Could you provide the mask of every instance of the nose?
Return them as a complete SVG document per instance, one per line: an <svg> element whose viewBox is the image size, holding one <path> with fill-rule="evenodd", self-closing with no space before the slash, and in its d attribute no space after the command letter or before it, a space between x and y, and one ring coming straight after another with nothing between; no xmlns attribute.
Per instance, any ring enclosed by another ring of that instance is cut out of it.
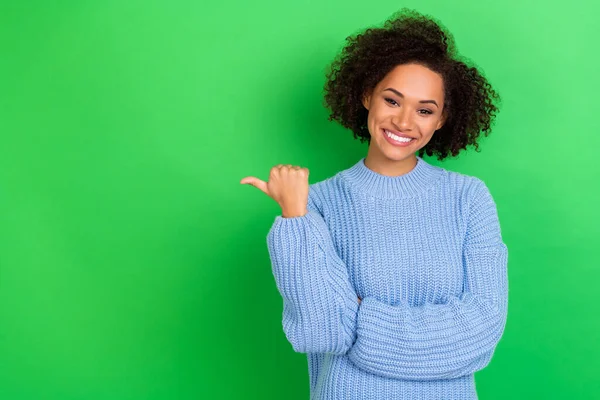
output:
<svg viewBox="0 0 600 400"><path fill-rule="evenodd" d="M410 110L406 107L401 107L395 114L392 119L392 123L397 126L399 130L410 130L412 127L412 119L413 115Z"/></svg>

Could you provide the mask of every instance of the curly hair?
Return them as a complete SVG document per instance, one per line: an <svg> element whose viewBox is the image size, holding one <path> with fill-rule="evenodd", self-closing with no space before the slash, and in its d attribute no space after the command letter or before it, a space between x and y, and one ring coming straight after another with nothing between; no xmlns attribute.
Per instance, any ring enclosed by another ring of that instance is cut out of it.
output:
<svg viewBox="0 0 600 400"><path fill-rule="evenodd" d="M353 131L354 137L362 142L371 140L367 125L368 110L364 108L362 100L393 68L401 64L416 63L424 66L441 75L444 83L446 122L431 139L418 153L421 158L425 152L429 156L436 155L440 161L450 155L455 156L470 144L479 152L478 141L481 132L488 136L500 98L482 74L473 66L468 65L458 57L452 35L436 21L413 10L403 8L384 23L383 28L368 28L363 32L346 38L348 43L329 66L326 75L324 106L330 110L329 121L336 120L343 126Z"/></svg>

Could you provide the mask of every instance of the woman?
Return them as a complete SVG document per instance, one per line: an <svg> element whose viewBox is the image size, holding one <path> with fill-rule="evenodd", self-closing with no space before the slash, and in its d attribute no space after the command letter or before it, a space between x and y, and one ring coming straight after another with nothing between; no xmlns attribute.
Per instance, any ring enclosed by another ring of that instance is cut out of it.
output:
<svg viewBox="0 0 600 400"><path fill-rule="evenodd" d="M369 142L367 155L349 168L321 182L308 185L308 168L279 164L271 169L268 183L251 176L240 181L257 187L281 205L283 215L277 216L266 238L277 287L283 298L283 331L295 351L308 354L311 399L478 399L473 374L487 366L504 331L508 306L507 248L502 239L496 206L486 184L480 179L431 165L422 158L424 153L443 159L471 146L476 148L480 133L488 134L496 111L497 94L478 70L458 60L451 35L431 19L404 8L378 29L370 29L348 39L348 43L327 74L325 101L331 112L330 118L353 131L355 137Z"/></svg>

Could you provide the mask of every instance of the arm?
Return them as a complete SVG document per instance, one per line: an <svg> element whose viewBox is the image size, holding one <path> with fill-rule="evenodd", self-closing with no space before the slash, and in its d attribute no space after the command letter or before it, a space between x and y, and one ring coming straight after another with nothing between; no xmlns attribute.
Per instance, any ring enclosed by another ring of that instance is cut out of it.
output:
<svg viewBox="0 0 600 400"><path fill-rule="evenodd" d="M287 218L278 215L267 236L267 243L276 285L283 299L283 329L288 340L296 352L345 354L356 339L356 320L358 305L358 297L350 282L346 266L337 254L328 228L316 204L316 195L312 186L309 191L308 206L308 213L302 216Z"/></svg>
<svg viewBox="0 0 600 400"><path fill-rule="evenodd" d="M481 180L469 211L466 239L463 248L463 263L465 271L464 290L459 296L450 298L446 304L429 303L418 307L411 307L405 303L391 306L372 297L362 299L357 319L357 341L348 353L349 359L358 367L374 374L397 379L426 380L454 378L470 374L483 368L490 362L495 348L503 333L506 321L508 301L507 248L502 241L496 206L485 184Z"/></svg>

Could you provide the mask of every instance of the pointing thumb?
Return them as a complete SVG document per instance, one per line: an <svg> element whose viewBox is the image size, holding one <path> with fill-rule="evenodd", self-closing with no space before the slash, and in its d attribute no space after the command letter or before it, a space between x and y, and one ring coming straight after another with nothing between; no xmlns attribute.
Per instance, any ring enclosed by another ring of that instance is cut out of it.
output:
<svg viewBox="0 0 600 400"><path fill-rule="evenodd" d="M240 183L243 184L249 184L257 188L266 194L270 196L268 191L267 184L267 183L255 177L251 176L250 177L246 177L241 180Z"/></svg>

